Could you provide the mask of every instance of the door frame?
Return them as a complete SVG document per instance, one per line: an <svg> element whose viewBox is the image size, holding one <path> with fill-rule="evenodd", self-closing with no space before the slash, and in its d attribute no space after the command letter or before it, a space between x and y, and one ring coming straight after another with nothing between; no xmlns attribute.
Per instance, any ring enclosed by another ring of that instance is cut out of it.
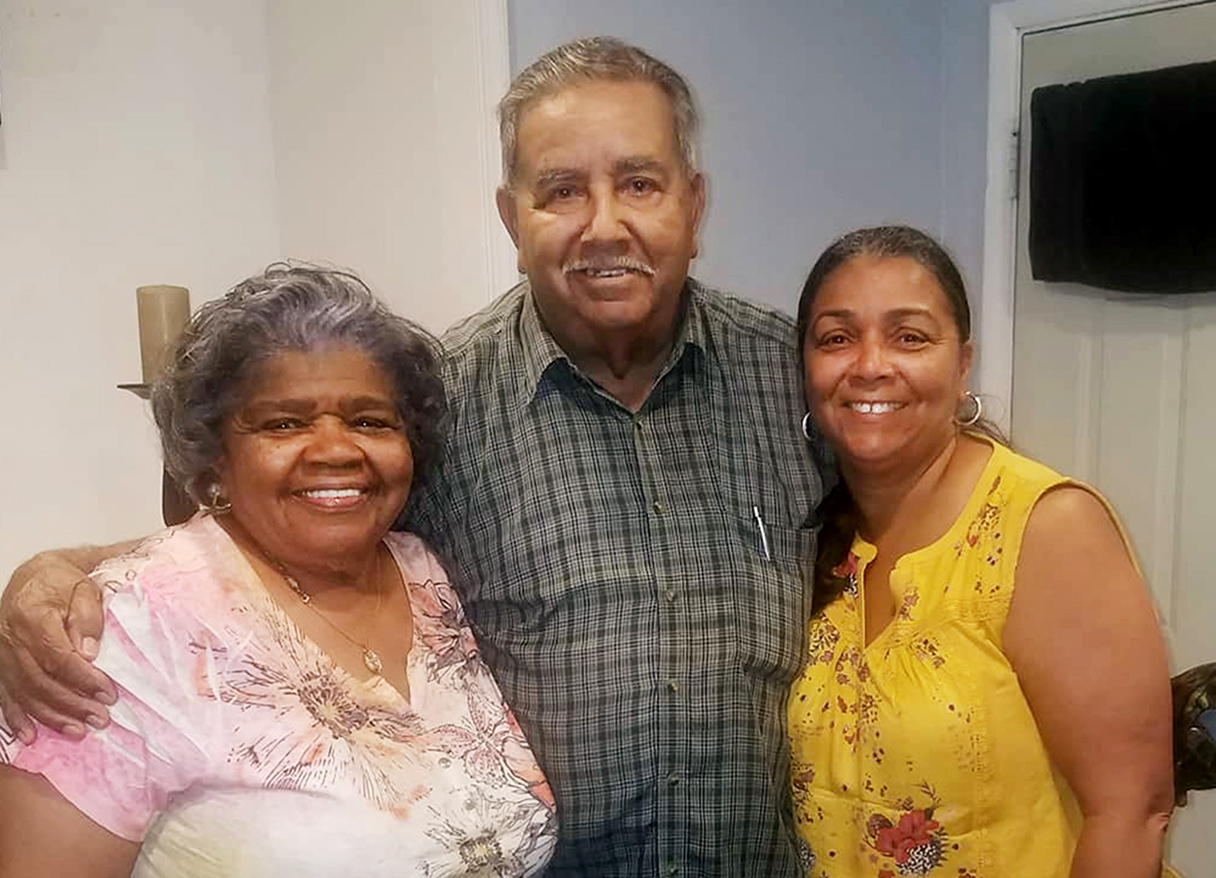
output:
<svg viewBox="0 0 1216 878"><path fill-rule="evenodd" d="M485 298L487 304L519 281L515 248L502 226L495 205L493 194L503 180L502 157L496 113L498 103L510 86L511 80L508 0L476 0L476 20L478 51L474 58L450 59L444 63L473 64L477 72L482 110L482 124L478 130L478 146L482 157L481 180L486 205L482 215L483 251L490 283Z"/></svg>
<svg viewBox="0 0 1216 878"><path fill-rule="evenodd" d="M1175 7L1198 5L1208 0L1010 0L989 7L989 83L982 293L978 336L980 353L977 374L978 391L1000 399L1000 424L1008 433L1012 409L1014 310L1014 283L1019 155L1020 86L1023 36L1031 33Z"/></svg>

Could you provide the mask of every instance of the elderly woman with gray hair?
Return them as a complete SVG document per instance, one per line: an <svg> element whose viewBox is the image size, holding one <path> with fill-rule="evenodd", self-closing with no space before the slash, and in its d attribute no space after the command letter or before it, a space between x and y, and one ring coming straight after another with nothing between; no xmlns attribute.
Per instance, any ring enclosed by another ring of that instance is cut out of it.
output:
<svg viewBox="0 0 1216 878"><path fill-rule="evenodd" d="M200 309L152 397L167 469L203 507L188 523L156 534L92 573L105 593L106 629L97 663L119 686L112 725L76 742L47 729L28 745L0 735L0 874L7 876L261 876L534 874L546 864L555 838L553 797L478 650L440 562L416 536L388 531L440 449L445 402L435 341L390 312L351 274L277 265Z"/></svg>

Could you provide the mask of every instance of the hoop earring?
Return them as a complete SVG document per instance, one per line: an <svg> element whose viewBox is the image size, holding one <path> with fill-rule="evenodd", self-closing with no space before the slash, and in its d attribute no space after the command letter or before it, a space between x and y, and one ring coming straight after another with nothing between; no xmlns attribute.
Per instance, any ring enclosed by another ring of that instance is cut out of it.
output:
<svg viewBox="0 0 1216 878"><path fill-rule="evenodd" d="M228 514L232 508L230 500L224 496L221 486L216 482L212 482L208 487L206 492L207 496L206 502L200 504L200 510L213 516Z"/></svg>
<svg viewBox="0 0 1216 878"><path fill-rule="evenodd" d="M956 423L961 427L970 427L974 425L981 419L983 410L982 398L968 390L963 392L963 398L970 401L974 406L974 412L969 416L964 418L956 414L955 419Z"/></svg>
<svg viewBox="0 0 1216 878"><path fill-rule="evenodd" d="M801 422L801 432L807 441L815 441L810 428L812 414L808 411L804 416Z"/></svg>

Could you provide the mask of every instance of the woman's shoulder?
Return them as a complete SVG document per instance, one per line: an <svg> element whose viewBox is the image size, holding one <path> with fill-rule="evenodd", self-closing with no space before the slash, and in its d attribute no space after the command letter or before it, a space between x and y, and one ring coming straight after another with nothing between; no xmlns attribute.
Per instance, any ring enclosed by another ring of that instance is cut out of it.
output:
<svg viewBox="0 0 1216 878"><path fill-rule="evenodd" d="M385 539L397 563L414 611L416 624L422 618L429 624L459 628L466 624L461 600L439 555L418 535L404 531L389 533Z"/></svg>
<svg viewBox="0 0 1216 878"><path fill-rule="evenodd" d="M998 467L1005 477L1027 487L1049 486L1069 481L1069 478L1045 463L1021 453L1005 445L993 442L993 455Z"/></svg>
<svg viewBox="0 0 1216 878"><path fill-rule="evenodd" d="M423 538L409 531L395 531L388 534L385 539L398 564L404 579L408 582L419 582L432 581L450 583L446 567L439 556Z"/></svg>
<svg viewBox="0 0 1216 878"><path fill-rule="evenodd" d="M983 440L992 445L992 454L974 489L975 494L985 494L985 514L991 514L992 507L1005 508L1011 512L1020 509L1028 513L1044 493L1057 486L1069 484L1073 481L1043 463L1019 453L1005 445L989 440Z"/></svg>
<svg viewBox="0 0 1216 878"><path fill-rule="evenodd" d="M212 606L230 613L249 586L249 565L222 527L209 516L200 513L183 524L166 528L147 537L126 553L101 563L89 576L102 589L108 609L140 607L147 609L158 607L175 614L187 610L196 617Z"/></svg>
<svg viewBox="0 0 1216 878"><path fill-rule="evenodd" d="M1058 540L1066 541L1072 527L1103 527L1114 522L1116 530L1122 531L1117 516L1106 497L1089 484L1066 475L1039 461L1002 446L996 446L994 453L1001 457L995 481L1011 507L1039 524L1038 531L1043 534L1044 528Z"/></svg>
<svg viewBox="0 0 1216 878"><path fill-rule="evenodd" d="M1109 502L1090 486L1067 479L1062 479L1045 492L1036 505L1034 512L1036 519L1041 518L1060 525L1081 524L1108 524L1111 516Z"/></svg>

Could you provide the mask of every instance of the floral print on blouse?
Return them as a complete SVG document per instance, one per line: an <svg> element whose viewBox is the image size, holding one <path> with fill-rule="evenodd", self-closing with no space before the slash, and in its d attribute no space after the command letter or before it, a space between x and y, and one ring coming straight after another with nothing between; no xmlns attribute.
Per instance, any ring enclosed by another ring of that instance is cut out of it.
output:
<svg viewBox="0 0 1216 878"><path fill-rule="evenodd" d="M443 567L420 539L405 533L385 538L407 587L415 625L407 665L409 701L383 679L359 680L337 665L276 606L228 535L210 518L201 514L182 526L161 532L93 574L106 593L106 627L97 664L120 686L111 726L76 744L42 728L34 745L25 748L0 726L0 761L46 776L75 807L114 834L143 843L134 876L310 875L528 876L542 871L557 837L553 796L517 723L483 661Z"/></svg>

